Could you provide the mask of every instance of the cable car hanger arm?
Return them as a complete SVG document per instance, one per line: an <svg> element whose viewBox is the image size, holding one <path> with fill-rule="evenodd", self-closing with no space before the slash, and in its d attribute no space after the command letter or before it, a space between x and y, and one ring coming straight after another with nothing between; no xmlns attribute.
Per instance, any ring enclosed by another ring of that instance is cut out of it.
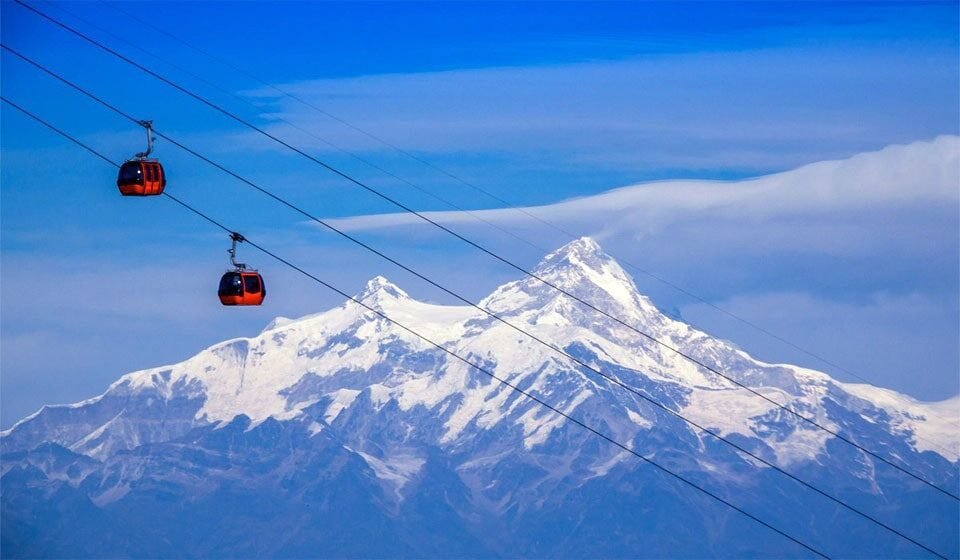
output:
<svg viewBox="0 0 960 560"><path fill-rule="evenodd" d="M153 152L153 142L154 138L152 132L152 128L153 120L142 120L138 123L146 129L147 141L147 148L145 151L135 154L134 158L141 160L145 159Z"/></svg>
<svg viewBox="0 0 960 560"><path fill-rule="evenodd" d="M230 256L231 263L234 267L236 271L246 270L247 266L245 263L240 263L236 261L236 251L237 243L246 241L242 234L235 232L231 232L230 237L232 244L228 252Z"/></svg>

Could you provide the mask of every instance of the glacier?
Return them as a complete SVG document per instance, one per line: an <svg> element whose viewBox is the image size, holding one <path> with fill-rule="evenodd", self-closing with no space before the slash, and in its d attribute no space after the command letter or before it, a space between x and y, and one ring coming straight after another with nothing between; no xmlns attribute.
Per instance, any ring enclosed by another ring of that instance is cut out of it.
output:
<svg viewBox="0 0 960 560"><path fill-rule="evenodd" d="M223 341L180 363L125 374L100 395L76 404L45 406L0 434L0 546L5 557L104 557L108 556L269 557L807 557L810 553L655 470L373 312L348 301L336 308L296 319L278 317L256 336ZM419 302L384 277L375 277L357 297L367 305L572 416L825 551L840 557L925 557L925 552L836 506L476 308ZM530 277L498 287L478 305L777 465L955 558L959 553L957 503L694 363ZM533 273L649 335L956 494L960 478L960 397L928 404L880 387L843 383L813 369L758 361L734 345L665 315L636 288L630 276L590 238L581 238L546 256Z"/></svg>

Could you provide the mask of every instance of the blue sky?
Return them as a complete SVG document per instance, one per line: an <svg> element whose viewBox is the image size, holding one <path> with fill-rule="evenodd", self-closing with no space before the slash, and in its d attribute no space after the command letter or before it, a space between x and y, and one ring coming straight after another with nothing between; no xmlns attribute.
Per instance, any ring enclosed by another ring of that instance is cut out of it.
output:
<svg viewBox="0 0 960 560"><path fill-rule="evenodd" d="M176 3L116 3L174 34L516 204L547 205L636 183L666 179L742 179L958 133L959 75L956 3L423 3ZM300 316L339 303L339 298L250 252L241 256L269 273L270 301L262 310L222 310L211 293L226 262L227 239L165 200L123 200L114 189L115 171L4 105L0 110L2 139L2 285L2 426L46 403L73 401L97 394L124 372L179 360L218 340L255 333L275 315ZM598 235L613 255L674 281L876 382L924 399L946 398L958 392L957 205L950 192L913 196L921 186L902 181L903 197L849 180L850 197L829 198L810 213L800 197L791 211L767 216L753 238L743 233L761 222L740 216L718 218L707 205L643 215L658 227L604 231L603 219L562 222L578 234ZM2 2L2 41L204 153L319 215L344 219L396 210L9 2ZM281 117L466 209L497 209L501 204L277 93L98 2L37 2L37 7L421 210L446 210L443 204L276 120ZM361 250L305 225L299 217L162 141L156 147L168 170L171 191L351 292L380 272L421 298L445 299ZM0 69L3 93L119 161L142 149L143 133L4 52ZM421 227L385 229L357 229L360 236L476 299L516 273ZM639 288L661 305L771 361L788 361L833 370L636 273ZM463 230L523 265L535 265L541 251L474 224ZM502 222L550 250L566 239L514 219Z"/></svg>

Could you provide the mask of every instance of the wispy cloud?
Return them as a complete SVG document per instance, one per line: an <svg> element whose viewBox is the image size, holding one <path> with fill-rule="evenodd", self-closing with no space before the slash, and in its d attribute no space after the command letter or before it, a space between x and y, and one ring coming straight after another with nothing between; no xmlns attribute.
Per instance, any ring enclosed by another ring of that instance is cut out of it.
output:
<svg viewBox="0 0 960 560"><path fill-rule="evenodd" d="M768 235L756 237L748 245L733 244L728 247L736 251L776 248L794 250L808 242L817 246L815 250L855 251L864 244L888 244L896 241L887 233L841 218L896 209L915 231L906 233L908 239L928 235L921 223L929 219L910 211L931 206L940 207L958 199L957 186L960 182L960 137L943 136L931 141L887 147L881 151L861 154L848 159L815 163L787 172L738 181L675 180L632 185L592 196L580 197L542 206L513 209L474 210L469 214L458 212L425 212L433 220L447 224L478 225L477 218L511 227L538 225L531 215L603 239L625 235L635 240L650 237L680 224L704 224L740 227L754 233L761 224L768 228ZM339 227L351 231L422 225L423 221L409 213L391 213L330 220ZM805 226L821 230L812 238L797 235Z"/></svg>
<svg viewBox="0 0 960 560"><path fill-rule="evenodd" d="M715 53L657 55L625 60L384 75L287 83L284 88L410 150L439 153L483 152L566 157L560 164L591 163L633 168L652 167L765 170L788 167L942 133L956 133L958 80L955 54L951 49L903 52L890 49L821 50L808 48ZM268 89L247 93L276 103L276 115L300 124L351 150L379 150L384 147ZM314 141L316 149L327 149Z"/></svg>

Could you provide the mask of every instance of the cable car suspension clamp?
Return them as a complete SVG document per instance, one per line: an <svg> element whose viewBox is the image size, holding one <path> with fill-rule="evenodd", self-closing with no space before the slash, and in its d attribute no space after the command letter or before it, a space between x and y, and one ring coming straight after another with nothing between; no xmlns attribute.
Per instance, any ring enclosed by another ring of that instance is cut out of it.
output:
<svg viewBox="0 0 960 560"><path fill-rule="evenodd" d="M141 160L147 158L152 152L154 139L152 132L152 120L143 120L138 123L146 129L147 139L147 148L144 152L140 152L135 155L135 158Z"/></svg>
<svg viewBox="0 0 960 560"><path fill-rule="evenodd" d="M239 233L235 232L231 232L230 236L232 243L231 247L228 251L232 265L233 265L236 271L241 271L246 269L247 265L243 263L238 263L236 260L236 247L238 242L244 242L245 238Z"/></svg>

